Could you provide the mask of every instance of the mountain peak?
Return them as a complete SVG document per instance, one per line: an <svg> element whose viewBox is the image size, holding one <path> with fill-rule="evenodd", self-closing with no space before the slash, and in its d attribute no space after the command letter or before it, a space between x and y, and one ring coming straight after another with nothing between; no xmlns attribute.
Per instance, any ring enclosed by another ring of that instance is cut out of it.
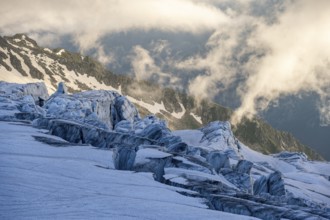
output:
<svg viewBox="0 0 330 220"><path fill-rule="evenodd" d="M36 41L30 38L25 34L23 33L19 33L21 34L16 34L12 36L6 36L4 37L5 39L15 43L15 44L30 47L38 47L38 45Z"/></svg>

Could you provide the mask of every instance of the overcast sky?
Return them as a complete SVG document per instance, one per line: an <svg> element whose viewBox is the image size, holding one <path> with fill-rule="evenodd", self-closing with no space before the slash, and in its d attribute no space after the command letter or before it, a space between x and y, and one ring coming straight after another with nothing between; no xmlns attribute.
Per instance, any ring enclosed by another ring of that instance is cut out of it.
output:
<svg viewBox="0 0 330 220"><path fill-rule="evenodd" d="M241 105L236 112L233 121L239 120L243 115L253 115L266 108L270 102L286 95L294 95L303 92L315 92L321 97L318 106L323 124L330 124L330 0L324 0L236 0L111 0L100 0L92 1L84 0L68 1L32 0L27 2L15 0L2 0L0 4L0 35L9 35L17 33L26 33L42 45L50 47L63 44L63 39L66 39L65 45L70 45L83 53L91 51L102 63L116 65L130 64L127 72L139 79L153 79L163 84L184 85L191 94L200 97L214 97L218 94L235 85L235 89L241 100ZM124 48L124 57L118 56L119 50L109 50L117 47ZM137 40L136 33L148 41ZM116 40L110 40L117 36ZM184 78L188 83L184 83Z"/></svg>

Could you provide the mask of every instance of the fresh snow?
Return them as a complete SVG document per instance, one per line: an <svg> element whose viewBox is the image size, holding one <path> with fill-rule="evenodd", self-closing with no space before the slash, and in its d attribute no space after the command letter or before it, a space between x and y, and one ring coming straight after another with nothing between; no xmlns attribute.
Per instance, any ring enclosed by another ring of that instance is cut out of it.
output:
<svg viewBox="0 0 330 220"><path fill-rule="evenodd" d="M177 119L181 119L186 112L186 110L182 103L179 103L182 110L181 112L177 112L173 111L174 112L169 112L166 108L162 100L160 103L156 102L153 101L153 104L151 104L147 103L140 99L140 100L134 98L130 96L125 96L127 97L129 101L146 109L151 113L155 115L157 114L161 114L164 115L164 111L165 112Z"/></svg>
<svg viewBox="0 0 330 220"><path fill-rule="evenodd" d="M66 50L63 49L59 50L56 54L56 55L61 56L63 52L64 54L65 51Z"/></svg>
<svg viewBox="0 0 330 220"><path fill-rule="evenodd" d="M145 108L150 112L155 115L158 113L162 114L162 111L167 112L167 110L166 110L163 102L160 103L154 102L154 104L150 104L142 101L143 100L138 100L132 97L128 96L127 95L128 100L132 102L133 103Z"/></svg>
<svg viewBox="0 0 330 220"><path fill-rule="evenodd" d="M202 118L199 116L191 112L190 114L198 123L203 124L202 122Z"/></svg>
<svg viewBox="0 0 330 220"><path fill-rule="evenodd" d="M186 111L186 110L182 103L179 103L180 106L182 110L181 112L177 112L173 111L171 114L174 118L179 119L181 119L184 115Z"/></svg>
<svg viewBox="0 0 330 220"><path fill-rule="evenodd" d="M44 48L45 51L51 53L53 53L53 51L48 48Z"/></svg>
<svg viewBox="0 0 330 220"><path fill-rule="evenodd" d="M26 124L5 122L0 122L0 219L127 219L251 219L255 218L230 214L217 211L209 210L202 200L181 195L176 192L185 190L155 182L150 173L136 173L129 171L119 171L113 169L112 150L100 150L90 146L76 146L54 147L37 141L31 136L42 136L51 138L55 137L44 134L42 130L35 129Z"/></svg>

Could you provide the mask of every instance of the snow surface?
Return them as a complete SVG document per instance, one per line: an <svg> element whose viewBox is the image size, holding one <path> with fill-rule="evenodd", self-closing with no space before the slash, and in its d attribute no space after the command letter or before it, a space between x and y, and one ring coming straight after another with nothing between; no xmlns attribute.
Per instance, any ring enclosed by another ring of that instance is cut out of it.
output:
<svg viewBox="0 0 330 220"><path fill-rule="evenodd" d="M199 199L184 196L176 192L185 190L155 182L150 173L136 173L128 171L113 170L112 151L101 150L88 146L75 146L55 147L37 141L31 136L40 136L59 139L55 137L44 134L42 130L33 128L26 124L5 122L0 122L0 219L127 219L253 219L255 218L230 214L211 210Z"/></svg>
<svg viewBox="0 0 330 220"><path fill-rule="evenodd" d="M150 160L148 159L157 158L163 158L171 156L172 155L165 152L160 151L156 149L145 148L147 149L142 149L138 151L135 160L135 164L143 164L148 162Z"/></svg>
<svg viewBox="0 0 330 220"><path fill-rule="evenodd" d="M52 50L48 48L44 48L44 50L50 53L54 53L53 52Z"/></svg>
<svg viewBox="0 0 330 220"><path fill-rule="evenodd" d="M199 146L202 138L204 134L199 130L177 130L172 132L173 134L181 137L183 141L189 145L194 146Z"/></svg>
<svg viewBox="0 0 330 220"><path fill-rule="evenodd" d="M306 200L310 200L322 204L330 208L330 162L323 162L303 160L291 161L286 161L271 155L265 155L253 150L239 142L240 148L238 152L239 156L254 163L251 173L252 173L257 177L260 175L267 175L276 170L280 171L283 175L285 186L288 192L293 194L296 198L300 197ZM181 137L184 142L192 146L198 146L208 151L217 150L224 151L223 145L223 141L230 138L230 133L222 132L223 137L217 137L216 141L212 140L203 140L204 133L200 130L182 130L180 131L173 131L174 134ZM235 159L231 158L230 163L235 165Z"/></svg>
<svg viewBox="0 0 330 220"><path fill-rule="evenodd" d="M62 110L70 114L67 120L73 120L72 109L82 109L91 105L90 101L96 96L105 96L99 93L115 94L110 91L89 91L75 94L73 100L61 100L66 95L52 96L43 109L35 105L34 98L47 92L43 83L23 85L0 82L0 119L12 122L0 122L0 219L25 218L43 218L73 219L89 218L185 219L227 217L209 210L207 204L217 210L256 216L267 220L270 214L292 218L313 218L319 216L329 217L330 191L330 163L310 162L303 153L283 152L273 155L264 155L250 149L235 138L228 122L213 122L198 130L170 132L163 121L151 116L139 120L129 129L137 130L140 136L151 138L156 142L143 145L123 141L112 150L102 150L86 145L68 143L60 138L47 135L48 131L32 128L30 121L17 122L18 119L27 118L36 114L40 117L58 109L51 105L56 98L61 102L67 103ZM76 123L74 129L58 135L68 140L67 134L73 134L80 125ZM82 136L80 140L73 143L90 143L87 136ZM128 122L123 120L119 128L125 128ZM116 110L123 115L127 107ZM262 213L254 210L272 208ZM263 202L257 202L251 206L254 200L266 199ZM280 211L288 206L287 215ZM216 162L217 158L227 165L221 165ZM88 100L82 105L79 100ZM123 137L121 133L111 133ZM234 214L232 218L242 218ZM55 122L67 123L58 119ZM55 128L49 128L51 134ZM243 211L252 209L252 213ZM112 101L113 97L104 102ZM79 130L79 135L85 135ZM19 110L19 114L12 116ZM132 171L119 171L118 169Z"/></svg>
<svg viewBox="0 0 330 220"><path fill-rule="evenodd" d="M178 119L181 119L184 115L186 111L186 110L182 103L179 103L180 107L181 107L182 111L178 112L173 111L171 114L172 116Z"/></svg>
<svg viewBox="0 0 330 220"><path fill-rule="evenodd" d="M190 114L198 123L203 124L202 122L202 118L199 116L191 112Z"/></svg>
<svg viewBox="0 0 330 220"><path fill-rule="evenodd" d="M138 100L130 96L127 96L127 97L129 100L130 101L141 106L145 108L150 112L155 115L158 113L162 114L162 111L167 112L166 108L165 107L163 102L160 103L154 102L154 104L150 104L142 101L143 100Z"/></svg>
<svg viewBox="0 0 330 220"><path fill-rule="evenodd" d="M64 54L65 51L66 50L63 49L59 50L56 54L56 55L61 56L63 52Z"/></svg>

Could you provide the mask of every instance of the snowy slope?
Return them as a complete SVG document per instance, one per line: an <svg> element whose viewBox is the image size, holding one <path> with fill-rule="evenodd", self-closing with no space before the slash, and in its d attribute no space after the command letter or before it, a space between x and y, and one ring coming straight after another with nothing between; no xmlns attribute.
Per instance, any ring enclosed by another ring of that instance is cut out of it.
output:
<svg viewBox="0 0 330 220"><path fill-rule="evenodd" d="M186 190L165 185L154 181L150 173L136 173L129 171L122 171L114 170L112 158L112 151L99 149L89 146L74 146L67 144L61 147L52 146L37 141L33 136L49 137L60 141L65 141L53 136L45 135L43 130L39 130L23 123L0 122L0 219L139 219L254 219L251 217L247 217L209 210L202 200L181 195L177 192Z"/></svg>
<svg viewBox="0 0 330 220"><path fill-rule="evenodd" d="M234 135L228 122L215 121L198 130L179 131L173 132L169 130L165 122L154 116L140 117L135 108L126 98L115 92L102 90L77 93L73 95L65 94L65 87L61 84L56 92L40 107L35 102L45 90L44 84L11 84L0 82L0 89L0 212L3 218L47 218L52 217L62 219L83 218L166 219L229 218L240 219L244 215L270 220L289 219L330 219L330 164L326 163L309 161L304 153L284 152L267 156L252 150L238 141ZM237 215L228 215L221 212L228 212Z"/></svg>
<svg viewBox="0 0 330 220"><path fill-rule="evenodd" d="M225 124L220 126L216 123L210 123L211 128L213 125L215 132L221 135L215 136L211 136L211 139L205 140L206 135L202 131L204 130L190 130L174 131L173 133L181 137L187 144L194 146L198 146L206 150L231 151L237 153L240 159L244 159L254 163L251 172L256 179L262 175L268 175L276 169L282 173L286 190L296 198L302 198L308 201L313 201L317 203L322 204L329 208L330 208L330 163L328 162L309 161L303 153L294 153L284 152L273 155L265 155L250 149L250 148L239 142L239 149L236 148L233 139L230 129L222 129L227 125ZM231 157L231 163L236 164L238 162L237 158ZM224 142L232 142L229 145ZM228 148L224 148L225 145Z"/></svg>

